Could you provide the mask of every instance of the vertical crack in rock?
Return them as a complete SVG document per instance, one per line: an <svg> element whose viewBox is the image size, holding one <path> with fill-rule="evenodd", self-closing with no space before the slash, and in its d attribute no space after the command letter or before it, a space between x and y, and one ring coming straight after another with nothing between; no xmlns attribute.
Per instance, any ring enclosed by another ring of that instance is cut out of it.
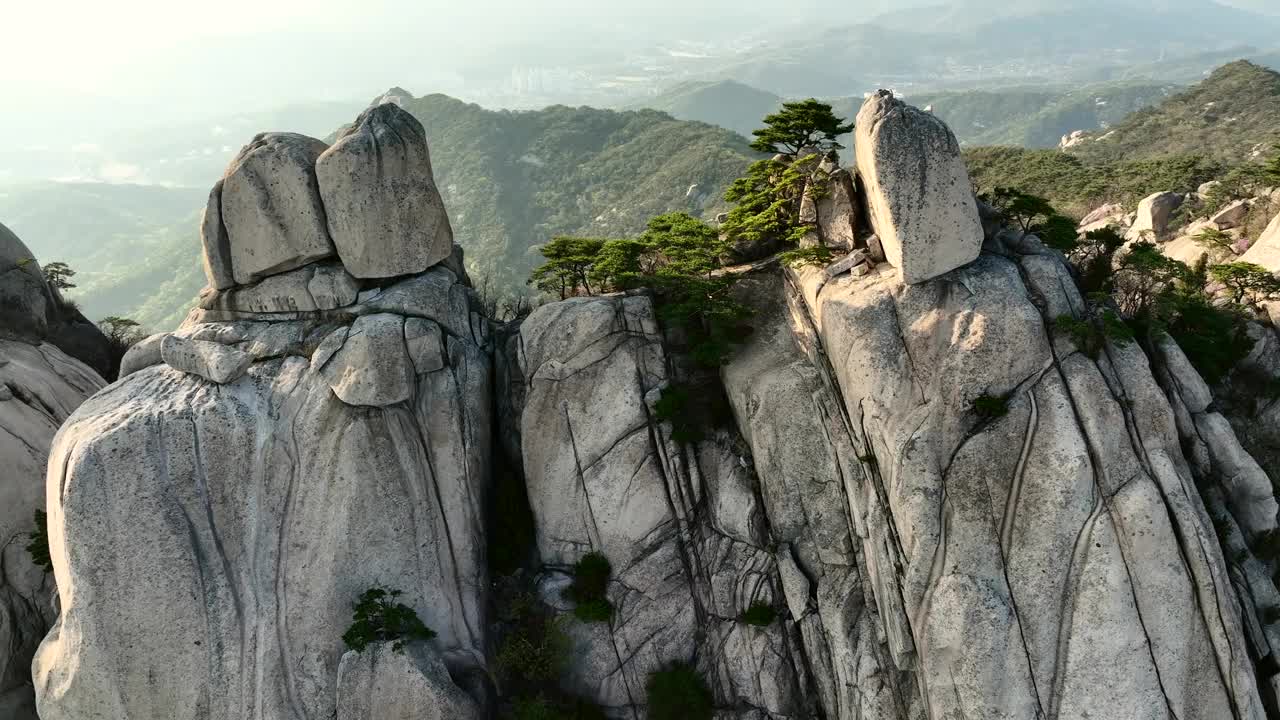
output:
<svg viewBox="0 0 1280 720"><path fill-rule="evenodd" d="M1169 713L1176 720L1178 716L1169 697L1160 663L1149 634L1131 565L1131 549L1127 545L1120 530L1125 525L1117 516L1105 491L1101 474L1106 472L1100 452L1096 446L1097 439L1090 435L1079 406L1057 354L1045 309L1049 304L1037 291L1021 262L1015 260L1013 264L1025 290L1040 313L1046 340L1055 370L1061 379L1077 427L1085 439L1091 462L1099 506L1105 510L1116 531L1121 560L1128 583L1128 587L1160 690L1163 696ZM1143 457L1146 472L1150 473L1142 444L1135 444L1132 416L1123 410L1125 417L1126 430L1135 455ZM1060 692L1055 691L1052 720L1057 718ZM1108 394L1122 409L1125 405L1108 385ZM1061 656L1056 671L1061 680L1065 666ZM1235 702L1232 697L1231 702L1234 711ZM1055 688L1062 687L1055 681ZM1075 566L1075 555L1071 567Z"/></svg>

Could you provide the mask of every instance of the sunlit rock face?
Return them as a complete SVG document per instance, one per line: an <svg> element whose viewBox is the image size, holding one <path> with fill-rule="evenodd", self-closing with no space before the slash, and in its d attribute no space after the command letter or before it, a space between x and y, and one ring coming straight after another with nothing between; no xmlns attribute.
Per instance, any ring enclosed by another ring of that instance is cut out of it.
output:
<svg viewBox="0 0 1280 720"><path fill-rule="evenodd" d="M1222 552L1182 450L1171 409L1137 344L1112 346L1094 361L1054 329L1053 318L1083 309L1063 263L1047 250L1005 257L987 256L942 278L908 287L889 271L828 281L814 270L796 274L791 287L806 351L837 396L858 467L845 481L850 518L891 668L914 671L914 694L930 717L1263 717L1238 614L1203 613L1202 607L1236 606ZM839 717L859 717L841 707Z"/></svg>
<svg viewBox="0 0 1280 720"><path fill-rule="evenodd" d="M300 136L259 136L233 163L221 189L222 249L206 235L206 267L219 268L230 257L232 286L223 270L211 271L206 299L177 331L150 340L129 359L130 375L97 396L66 422L51 453L49 492L50 536L63 613L34 662L41 718L332 718L343 696L342 717L371 717L368 682L386 683L385 670L352 664L340 693L339 671L352 602L370 586L394 587L435 633L427 658L403 665L405 693L436 690L456 699L465 692L440 688L442 666L463 676L485 667L487 578L482 512L489 481L491 407L488 321L476 313L466 278L443 266L383 283L356 281L333 253L311 165L325 148ZM272 201L242 212L234 194ZM230 181L239 173L247 174L243 189Z"/></svg>
<svg viewBox="0 0 1280 720"><path fill-rule="evenodd" d="M470 287L437 205L425 142L394 102L369 110L329 148L296 135L254 140L213 192L203 227L210 286L181 328L146 339L125 357L125 377L71 412L49 452L50 545L62 613L33 661L42 720L467 719L491 716L503 671L486 545L497 542L484 515L494 468L524 484L533 528L524 568L507 578L548 608L567 638L558 689L596 703L610 720L644 720L651 673L673 662L687 663L707 682L719 720L912 720L1076 718L1262 720L1276 689L1267 658L1279 636L1267 610L1280 605L1268 564L1248 549L1275 531L1277 507L1269 479L1213 405L1211 392L1175 345L1106 340L1093 357L1055 322L1086 311L1064 258L975 204L951 131L933 117L877 93L859 115L860 184L835 172L837 191L808 208L829 248L854 251L824 267L780 268L762 262L736 286L755 328L721 368L696 367L683 329L663 323L662 298L645 290L549 303L496 333ZM397 589L436 637L349 651L342 640L356 598L375 585ZM611 616L587 623L566 595L577 562L594 552L609 560ZM296 227L228 209L228 180L251 165L274 207L297 206ZM722 412L696 438L676 431L668 392L704 387ZM859 236L859 208L867 207L879 241ZM61 362L39 345L27 362Z"/></svg>
<svg viewBox="0 0 1280 720"><path fill-rule="evenodd" d="M893 97L891 92L880 90L863 104L856 119L855 146L858 170L864 184L870 220L889 263L898 269L901 281L910 284L926 281L975 260L982 245L983 235L971 185L958 142L951 130L931 113L917 109Z"/></svg>
<svg viewBox="0 0 1280 720"><path fill-rule="evenodd" d="M330 233L346 268L358 278L382 278L421 272L449 256L453 245L453 235L443 203L434 180L425 133L419 121L396 104L388 102L373 106L360 115L352 127L340 133L333 145L318 159L317 170Z"/></svg>
<svg viewBox="0 0 1280 720"><path fill-rule="evenodd" d="M590 551L605 555L614 569L609 594L616 613L609 623L584 624L568 620L575 646L569 682L575 691L597 701L615 718L644 713L648 675L674 660L692 661L708 679L721 703L752 707L772 717L806 717L812 704L802 691L803 662L782 624L754 627L739 618L754 603L781 604L782 593L754 479L734 451L731 434L720 433L694 446L674 441L668 424L655 419L653 406L675 376L651 298L643 295L568 300L539 308L521 326L517 347L525 390L520 432L529 500L536 521L542 597L559 607L568 569Z"/></svg>

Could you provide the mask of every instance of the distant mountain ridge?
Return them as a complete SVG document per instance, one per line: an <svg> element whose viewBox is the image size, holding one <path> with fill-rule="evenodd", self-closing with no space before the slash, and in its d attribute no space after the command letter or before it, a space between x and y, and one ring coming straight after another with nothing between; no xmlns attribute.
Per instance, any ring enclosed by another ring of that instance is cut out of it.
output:
<svg viewBox="0 0 1280 720"><path fill-rule="evenodd" d="M915 7L872 17L857 23L783 34L746 49L707 72L781 95L852 96L883 86L913 93L970 87L993 89L1003 86L1037 84L1075 84L1109 79L1131 65L1175 63L1193 55L1236 48L1235 57L1280 49L1280 17L1202 0L1170 0L1155 3L1132 0L1088 0L1070 3L1042 0L1012 3L1001 0L966 0L944 6ZM1160 85L1175 80L1155 68L1144 78ZM1239 52L1249 45L1255 52Z"/></svg>
<svg viewBox="0 0 1280 720"><path fill-rule="evenodd" d="M766 115L777 110L784 99L779 95L733 80L715 81L691 81L680 83L651 98L632 104L628 109L646 108L665 112L678 119L703 122L728 129L750 138L752 131L760 127L760 121Z"/></svg>
<svg viewBox="0 0 1280 720"><path fill-rule="evenodd" d="M654 110L620 111L555 106L536 111L493 111L443 95L427 95L402 104L426 127L434 167L458 240L466 251L469 269L491 276L500 287L522 287L531 269L541 261L533 247L560 233L615 237L640 231L651 216L677 210L708 218L725 208L723 192L756 156L744 138L728 130L703 123L678 120Z"/></svg>
<svg viewBox="0 0 1280 720"><path fill-rule="evenodd" d="M639 232L649 217L678 209L708 218L723 209L722 192L756 156L741 136L709 124L681 121L651 110L625 112L559 106L528 112L492 111L441 94L417 98L395 87L390 92L426 126L433 166L459 243L465 248L470 271L504 292L518 292L540 257L534 247L558 234L586 234L611 237ZM135 185L42 183L0 187L0 218L22 235L42 258L67 262L77 271L77 288L69 293L93 320L108 315L132 316L153 330L175 327L205 282L199 263L198 216L208 189L218 178L225 159L193 189ZM248 132L234 139L237 148L253 135Z"/></svg>
<svg viewBox="0 0 1280 720"><path fill-rule="evenodd" d="M1136 160L1188 153L1202 155L1219 162L1236 163L1249 159L1260 144L1275 141L1280 133L1280 73L1247 61L1237 61L1219 68L1203 81L1158 105L1135 113L1105 132L1094 132L1088 140L1070 149L1074 155L1092 161Z"/></svg>
<svg viewBox="0 0 1280 720"><path fill-rule="evenodd" d="M1127 82L1096 83L1079 88L1057 87L1014 87L991 90L968 90L904 95L914 105L929 107L953 129L962 143L974 145L1005 144L1033 147L1056 147L1065 133L1102 128L1124 119L1130 112L1160 102L1176 90L1176 86ZM730 129L746 137L761 126L762 117L777 110L785 98L733 80L681 83L636 105L666 112L679 119L700 121ZM861 104L862 97L825 98L841 117L852 118Z"/></svg>

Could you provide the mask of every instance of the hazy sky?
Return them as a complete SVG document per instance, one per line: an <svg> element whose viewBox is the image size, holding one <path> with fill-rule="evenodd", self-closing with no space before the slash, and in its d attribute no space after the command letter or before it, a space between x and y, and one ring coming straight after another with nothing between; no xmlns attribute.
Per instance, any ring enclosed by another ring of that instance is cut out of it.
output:
<svg viewBox="0 0 1280 720"><path fill-rule="evenodd" d="M621 59L626 53L668 42L739 42L738 36L814 30L866 21L891 8L960 2L953 0L646 0L0 0L0 95L5 104L0 133L92 126L98 129L140 127L318 99L364 100L395 84L419 94L440 91L468 98L468 89L510 72L512 66L578 66L587 61ZM1266 5L1277 0L1231 0ZM1166 2L1201 2L1205 0L1162 0ZM1016 4L1046 0L1011 0Z"/></svg>
<svg viewBox="0 0 1280 720"><path fill-rule="evenodd" d="M0 88L7 96L64 93L116 96L189 91L194 98L203 86L217 93L228 84L248 97L267 96L308 75L307 95L362 92L448 73L491 54L536 48L540 52L592 51L593 45L616 48L630 39L642 43L667 31L710 38L756 24L767 29L777 6L732 0L450 0L215 0L1 0L6 29L0 47ZM793 0L787 4L786 21L796 23L808 21L833 0ZM880 0L840 2L846 22L881 6Z"/></svg>

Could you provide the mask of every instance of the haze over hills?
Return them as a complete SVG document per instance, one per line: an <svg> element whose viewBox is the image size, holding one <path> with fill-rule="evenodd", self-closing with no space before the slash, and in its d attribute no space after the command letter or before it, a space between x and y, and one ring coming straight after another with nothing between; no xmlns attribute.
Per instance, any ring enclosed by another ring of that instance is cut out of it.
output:
<svg viewBox="0 0 1280 720"><path fill-rule="evenodd" d="M492 111L441 94L407 100L403 105L423 123L431 142L432 162L458 243L466 249L468 266L478 281L485 278L504 293L525 292L524 283L539 257L533 247L561 233L614 237L639 232L649 217L677 209L708 218L723 209L722 192L756 156L739 135L706 124L680 121L652 110L624 112L558 106L539 111ZM133 185L34 183L0 187L0 217L42 257L68 262L77 272L77 288L69 293L94 320L109 315L129 316L154 329L175 327L206 281L199 264L198 216L208 189ZM212 185L228 161L225 156L203 176L203 185ZM245 135L235 139L236 149L250 138Z"/></svg>
<svg viewBox="0 0 1280 720"><path fill-rule="evenodd" d="M843 3L825 0L789 4L783 20L767 8L717 1L693 6L665 1L618 9L580 0L561 0L533 8L487 0L425 10L404 0L386 0L362 14L321 12L337 0L316 0L301 29L295 16L253 7L247 0L229 0L227 10L242 6L255 17L255 24L231 23L213 43L184 43L181 32L163 37L147 30L156 19L129 8L103 14L97 31L59 39L68 47L30 49L53 59L115 39L94 65L30 67L21 36L0 49L0 80L13 107L41 107L42 113L7 113L0 120L0 164L12 179L31 179L40 165L31 148L65 149L90 142L114 150L110 136L177 126L211 128L232 109L351 101L393 77L413 88L442 92L490 107L536 108L553 104L631 107L680 83L732 79L781 96L859 96L882 85L912 93L1125 79L1156 84L1194 81L1210 68L1241 56L1266 61L1280 48L1280 17L1202 0L1167 2L1002 3L989 0ZM22 6L34 24L57 21L44 6ZM572 33L573 43L546 43L529 38L561 37ZM391 7L399 14L394 25L379 21ZM357 31L371 24L378 29L371 42ZM92 116L98 133L75 118ZM484 25L484 34L455 31ZM99 77L112 70L113 83ZM130 79L146 76L145 87Z"/></svg>
<svg viewBox="0 0 1280 720"><path fill-rule="evenodd" d="M1161 101L1177 89L1173 86L1118 81L1071 88L1064 86L1013 87L995 90L967 90L912 94L903 96L917 106L928 107L951 126L963 144L1005 144L1032 147L1057 147L1063 135L1074 131L1106 128L1138 109ZM730 129L748 137L767 113L775 112L786 98L734 81L683 82L665 93L645 101L641 106L664 111L679 119L700 121ZM862 101L861 97L828 98L838 115L852 119Z"/></svg>
<svg viewBox="0 0 1280 720"><path fill-rule="evenodd" d="M653 110L621 112L560 106L538 111L493 111L439 94L408 100L405 106L424 123L432 143L436 174L471 271L509 292L519 290L538 257L532 248L559 233L619 236L638 231L647 217L670 210L686 210L709 218L721 209L722 190L754 157L743 136L704 123L676 120ZM1016 149L975 155L977 178L1014 177L1075 209L1098 194L1106 176L1090 169L1089 162L1105 162L1117 152L1134 162L1200 149L1221 158L1242 157L1280 128L1275 72L1238 62L1218 70L1197 87L1123 121L1124 108L1154 102L1168 90L1155 86L1113 84L1070 91L1021 89L923 94L908 99L934 108L969 145L996 144L1049 147L1068 129L1113 122L1117 135L1071 149L1086 165L1054 150L1040 159ZM73 294L92 317L128 314L153 327L172 327L205 281L190 259L198 254L195 219L207 189L79 184L30 183L0 187L0 216L41 255L68 262L80 272ZM779 98L738 83L688 84L667 96L670 110L722 123L748 133ZM202 185L218 177L231 152L200 159ZM1149 175L1135 174L1124 192L1139 192ZM838 111L851 116L854 99L836 101ZM226 141L237 148L247 134Z"/></svg>
<svg viewBox="0 0 1280 720"><path fill-rule="evenodd" d="M260 131L291 127L302 133L322 136L349 119L362 107L363 101L354 99L346 101L297 103L268 110L234 113L223 112L200 122L192 120L143 128L114 130L94 123L81 123L75 131L59 132L54 138L41 140L39 131L32 130L23 134L24 144L0 141L0 183L45 180L95 181L199 187L220 174L225 165L244 142Z"/></svg>

